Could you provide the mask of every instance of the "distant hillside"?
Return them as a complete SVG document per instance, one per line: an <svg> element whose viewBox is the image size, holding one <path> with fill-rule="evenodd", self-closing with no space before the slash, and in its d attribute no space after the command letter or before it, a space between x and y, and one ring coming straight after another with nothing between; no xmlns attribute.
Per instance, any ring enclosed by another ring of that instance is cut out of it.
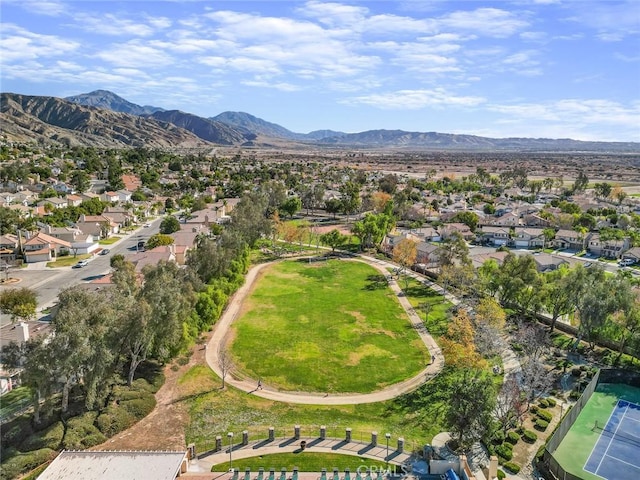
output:
<svg viewBox="0 0 640 480"><path fill-rule="evenodd" d="M96 90L91 92L74 96L66 97L65 100L82 105L112 110L116 112L138 115L152 114L159 111L163 111L162 108L150 106L141 106L130 102L112 92L105 90Z"/></svg>
<svg viewBox="0 0 640 480"><path fill-rule="evenodd" d="M593 142L563 139L506 138L502 139L460 134L451 134L432 132L410 132L399 130L371 130L363 132L329 137L318 140L319 144L368 147L396 147L456 150L498 150L521 151L567 151L636 152L640 151L640 144L633 142Z"/></svg>
<svg viewBox="0 0 640 480"><path fill-rule="evenodd" d="M305 138L315 140L321 140L325 138L332 138L345 136L346 134L342 132L331 130L325 129L323 130L318 130L310 132L304 136Z"/></svg>
<svg viewBox="0 0 640 480"><path fill-rule="evenodd" d="M228 111L211 118L212 120L224 123L228 125L239 127L258 135L262 135L266 137L271 137L295 140L304 140L306 135L293 132L275 123L271 123L247 113L241 112L232 112Z"/></svg>
<svg viewBox="0 0 640 480"><path fill-rule="evenodd" d="M55 97L30 96L3 92L0 96L0 132L11 141L54 141L69 145L92 145L106 147L140 146L145 147L189 147L204 146L208 144L193 134L170 123L93 107L83 106Z"/></svg>
<svg viewBox="0 0 640 480"><path fill-rule="evenodd" d="M146 117L168 122L191 132L200 138L217 144L228 145L242 144L246 142L255 140L256 134L244 129L239 129L222 122L205 118L175 110L169 111L158 111Z"/></svg>

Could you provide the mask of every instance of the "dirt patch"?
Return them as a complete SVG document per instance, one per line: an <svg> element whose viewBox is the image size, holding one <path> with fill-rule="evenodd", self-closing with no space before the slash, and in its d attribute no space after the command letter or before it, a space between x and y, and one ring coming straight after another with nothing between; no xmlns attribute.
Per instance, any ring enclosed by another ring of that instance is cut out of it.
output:
<svg viewBox="0 0 640 480"><path fill-rule="evenodd" d="M20 282L22 280L19 278L10 278L6 279L0 280L0 286L7 286L16 284Z"/></svg>
<svg viewBox="0 0 640 480"><path fill-rule="evenodd" d="M165 450L182 451L186 449L185 430L189 420L188 406L184 399L184 392L178 381L190 368L196 365L206 365L204 357L205 351L204 346L194 345L193 351L187 364L176 367L178 364L167 365L164 370L165 382L155 395L157 403L156 407L150 414L128 429L111 438L102 444L92 448L92 450Z"/></svg>

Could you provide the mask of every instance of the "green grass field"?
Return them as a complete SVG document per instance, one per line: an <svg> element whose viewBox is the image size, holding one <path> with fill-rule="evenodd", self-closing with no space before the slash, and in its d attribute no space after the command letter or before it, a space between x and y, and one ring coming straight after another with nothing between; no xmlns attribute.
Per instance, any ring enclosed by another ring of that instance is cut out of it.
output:
<svg viewBox="0 0 640 480"><path fill-rule="evenodd" d="M553 455L558 462L565 470L585 480L602 480L602 478L584 470L583 468L589 457L600 435L598 431L593 430L596 419L600 425L606 425L614 407L621 398L636 403L640 403L640 389L621 384L599 384L596 389Z"/></svg>
<svg viewBox="0 0 640 480"><path fill-rule="evenodd" d="M338 468L342 473L347 467L354 475L359 467L364 473L365 468L386 469L385 463L358 456L324 453L313 453L306 451L295 453L274 454L236 460L232 460L232 467L243 473L247 467L251 469L252 473L257 472L260 467L265 468L265 474L268 474L270 468L274 468L277 476L282 468L286 468L289 473L296 467L302 472L319 472L324 468L328 470L328 475L332 474L333 468ZM229 461L214 466L211 471L218 472L226 472L229 467Z"/></svg>
<svg viewBox="0 0 640 480"><path fill-rule="evenodd" d="M412 377L428 363L429 353L409 322L406 314L387 284L383 275L370 266L360 262L331 260L312 264L301 261L287 261L270 266L246 300L243 312L232 328L233 340L231 349L235 364L240 374L262 379L264 383L285 390L324 392L371 392Z"/></svg>

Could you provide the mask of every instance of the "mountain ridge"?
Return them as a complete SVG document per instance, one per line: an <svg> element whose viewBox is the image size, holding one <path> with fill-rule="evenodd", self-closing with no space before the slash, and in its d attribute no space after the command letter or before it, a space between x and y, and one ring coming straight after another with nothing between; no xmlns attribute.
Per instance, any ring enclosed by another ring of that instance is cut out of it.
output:
<svg viewBox="0 0 640 480"><path fill-rule="evenodd" d="M304 134L295 132L247 113L227 111L208 118L176 110L165 110L159 107L141 106L132 103L107 90L96 90L91 92L61 99L50 97L21 96L43 104L59 101L66 104L57 104L58 115L50 118L64 117L66 124L58 125L41 118L30 127L23 117L32 113L5 110L3 101L3 119L13 125L14 134L21 138L28 138L30 130L33 136L41 137L44 130L51 139L69 136L71 131L79 132L76 141L81 142L113 143L126 145L150 143L170 146L200 142L231 146L271 146L284 140L311 147L328 148L387 148L425 150L575 151L618 152L640 152L640 142L603 142L566 139L512 137L508 138L494 138L472 135L380 129L354 133L345 133L332 130L318 130ZM77 113L73 114L70 105L76 105L88 109L95 109L90 121ZM119 113L128 117L113 117L104 112ZM123 136L118 130L128 130L128 134ZM152 122L147 124L139 123L137 119ZM71 109L63 116L62 108ZM65 128L64 132L53 131L57 128ZM93 104L86 107L79 102ZM119 127L115 124L119 121L124 123ZM101 119L108 123L100 126ZM137 115L128 112L145 112ZM122 112L114 109L127 110Z"/></svg>

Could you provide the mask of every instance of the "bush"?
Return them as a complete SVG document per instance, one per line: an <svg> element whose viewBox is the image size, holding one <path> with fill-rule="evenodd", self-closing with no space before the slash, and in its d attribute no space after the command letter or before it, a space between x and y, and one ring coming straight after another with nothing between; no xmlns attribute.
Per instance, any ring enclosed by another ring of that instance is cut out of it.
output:
<svg viewBox="0 0 640 480"><path fill-rule="evenodd" d="M536 429L541 431L545 431L548 426L549 423L547 421L541 420L537 420L535 423L535 427Z"/></svg>
<svg viewBox="0 0 640 480"><path fill-rule="evenodd" d="M67 429L62 444L62 448L69 450L83 450L106 441L107 437L100 432L97 427L93 424L95 419L95 414L88 413L82 416L71 418L67 423Z"/></svg>
<svg viewBox="0 0 640 480"><path fill-rule="evenodd" d="M505 436L502 430L497 430L494 434L491 440L492 444L498 445L504 442L505 438Z"/></svg>
<svg viewBox="0 0 640 480"><path fill-rule="evenodd" d="M548 408L549 406L549 404L547 400L545 399L541 399L539 402L539 407L542 408Z"/></svg>
<svg viewBox="0 0 640 480"><path fill-rule="evenodd" d="M508 470L514 474L516 474L520 471L521 467L519 465L512 462L507 462L503 464L503 467Z"/></svg>
<svg viewBox="0 0 640 480"><path fill-rule="evenodd" d="M515 429L516 433L521 436L523 435L525 430L524 427L520 426Z"/></svg>
<svg viewBox="0 0 640 480"><path fill-rule="evenodd" d="M503 459L508 461L512 459L513 458L513 454L512 445L508 443L503 443L503 444L496 447L496 454Z"/></svg>
<svg viewBox="0 0 640 480"><path fill-rule="evenodd" d="M579 377L580 376L582 372L579 367L578 367L571 369L571 375L575 377Z"/></svg>
<svg viewBox="0 0 640 480"><path fill-rule="evenodd" d="M499 469L497 471L497 478L500 480L501 480L505 479L506 475L505 472Z"/></svg>
<svg viewBox="0 0 640 480"><path fill-rule="evenodd" d="M530 430L525 430L525 431L522 437L525 442L530 443L534 443L537 439L537 434L534 432Z"/></svg>
<svg viewBox="0 0 640 480"><path fill-rule="evenodd" d="M516 432L512 431L510 432L509 432L507 436L506 441L511 444L514 445L517 443L520 438L520 437Z"/></svg>
<svg viewBox="0 0 640 480"><path fill-rule="evenodd" d="M110 437L121 431L125 430L137 420L123 408L118 408L112 405L111 405L101 414L97 418L95 423L100 432L104 434L105 436Z"/></svg>
<svg viewBox="0 0 640 480"><path fill-rule="evenodd" d="M6 479L16 478L23 473L27 472L48 461L53 459L57 453L55 450L44 448L24 453L16 452L16 454L8 458L7 452L3 452L3 460L1 474L1 478Z"/></svg>
<svg viewBox="0 0 640 480"><path fill-rule="evenodd" d="M537 416L543 420L550 422L553 417L553 414L550 412L542 410L540 410L537 412Z"/></svg>
<svg viewBox="0 0 640 480"><path fill-rule="evenodd" d="M536 460L541 461L543 458L545 450L545 444L541 445L537 451L535 456Z"/></svg>
<svg viewBox="0 0 640 480"><path fill-rule="evenodd" d="M557 405L557 401L553 398L550 397L546 399L547 403L548 403L549 407L555 407Z"/></svg>
<svg viewBox="0 0 640 480"><path fill-rule="evenodd" d="M23 452L45 449L57 450L59 448L63 438L64 432L64 426L62 422L58 421L43 431L32 434L20 445L19 450Z"/></svg>
<svg viewBox="0 0 640 480"><path fill-rule="evenodd" d="M125 401L120 402L119 407L123 409L136 419L134 420L137 421L143 418L149 414L155 408L156 402L155 397L150 394L141 398Z"/></svg>
<svg viewBox="0 0 640 480"><path fill-rule="evenodd" d="M536 413L537 413L539 409L538 406L534 405L531 405L529 411L530 409L530 412L535 414Z"/></svg>
<svg viewBox="0 0 640 480"><path fill-rule="evenodd" d="M28 416L21 416L2 426L1 435L2 448L15 447L19 445L28 437L33 433L30 417Z"/></svg>

